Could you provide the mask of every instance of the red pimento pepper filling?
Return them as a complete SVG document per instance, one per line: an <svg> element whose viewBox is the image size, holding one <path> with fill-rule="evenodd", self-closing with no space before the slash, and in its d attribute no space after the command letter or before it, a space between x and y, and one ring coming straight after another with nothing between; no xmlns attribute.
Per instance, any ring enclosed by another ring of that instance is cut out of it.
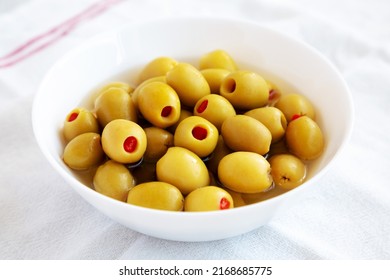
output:
<svg viewBox="0 0 390 280"><path fill-rule="evenodd" d="M292 121L302 116L303 115L298 114L294 114L291 118L291 122Z"/></svg>
<svg viewBox="0 0 390 280"><path fill-rule="evenodd" d="M162 117L167 117L171 114L172 110L172 106L166 106L162 109L161 114Z"/></svg>
<svg viewBox="0 0 390 280"><path fill-rule="evenodd" d="M201 113L205 111L208 105L208 100L206 99L207 100L202 101L200 105L198 106L197 111L199 113Z"/></svg>
<svg viewBox="0 0 390 280"><path fill-rule="evenodd" d="M220 210L222 210L229 209L230 205L230 203L228 199L224 197L220 200Z"/></svg>
<svg viewBox="0 0 390 280"><path fill-rule="evenodd" d="M206 138L207 136L207 129L204 128L199 126L197 126L192 129L192 133L193 137L197 139L198 140L202 140Z"/></svg>
<svg viewBox="0 0 390 280"><path fill-rule="evenodd" d="M76 112L74 112L69 116L68 121L68 122L72 122L73 121L78 117L78 113Z"/></svg>
<svg viewBox="0 0 390 280"><path fill-rule="evenodd" d="M273 89L272 88L269 92L269 100L272 100L275 96L276 95L276 91Z"/></svg>
<svg viewBox="0 0 390 280"><path fill-rule="evenodd" d="M138 143L136 138L134 136L130 136L126 138L123 144L123 147L126 152L131 153L135 151Z"/></svg>

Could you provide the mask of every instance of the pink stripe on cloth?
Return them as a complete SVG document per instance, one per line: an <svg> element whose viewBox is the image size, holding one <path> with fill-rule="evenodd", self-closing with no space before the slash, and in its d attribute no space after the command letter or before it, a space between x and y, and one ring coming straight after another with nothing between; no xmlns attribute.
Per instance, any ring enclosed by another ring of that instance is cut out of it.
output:
<svg viewBox="0 0 390 280"><path fill-rule="evenodd" d="M113 5L124 0L103 0L90 6L86 9L80 13L70 18L56 27L52 28L45 32L32 38L23 44L4 56L0 58L0 68L5 68L13 66L13 65L26 59L36 53L46 48L68 34L78 25L83 21L91 19L97 16L105 11Z"/></svg>

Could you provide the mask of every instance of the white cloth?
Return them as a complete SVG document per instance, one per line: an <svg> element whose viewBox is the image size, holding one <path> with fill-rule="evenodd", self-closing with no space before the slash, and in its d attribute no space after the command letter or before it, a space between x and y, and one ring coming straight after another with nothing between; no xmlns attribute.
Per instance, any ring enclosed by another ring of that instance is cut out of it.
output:
<svg viewBox="0 0 390 280"><path fill-rule="evenodd" d="M386 0L357 1L347 0L296 1L278 0L244 0L240 1L204 0L185 1L181 0L160 1L154 0L141 1L127 0L113 5L103 13L82 22L57 41L26 59L0 71L0 259L271 259L390 259L390 187L387 176L390 165L390 28L390 2ZM282 31L308 43L324 54L340 71L348 83L353 94L356 112L354 131L349 145L326 175L304 195L301 202L291 206L288 212L280 214L267 225L246 234L225 240L195 243L175 242L149 237L124 227L101 214L76 194L48 164L36 144L31 125L31 104L38 85L48 69L67 51L92 36L125 23L157 17L177 15L212 15L249 19ZM94 0L31 0L6 14L0 14L0 58L6 55L33 37L45 32L95 3Z"/></svg>

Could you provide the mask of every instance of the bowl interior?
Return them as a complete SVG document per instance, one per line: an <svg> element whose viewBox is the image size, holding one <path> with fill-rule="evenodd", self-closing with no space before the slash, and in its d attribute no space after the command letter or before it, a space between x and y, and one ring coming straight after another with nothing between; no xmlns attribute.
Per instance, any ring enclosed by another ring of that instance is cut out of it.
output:
<svg viewBox="0 0 390 280"><path fill-rule="evenodd" d="M114 219L134 229L154 236L176 240L208 240L222 238L242 233L258 227L271 218L279 204L293 193L297 193L308 187L314 179L319 178L347 141L351 130L353 113L351 97L346 85L338 72L324 57L310 47L287 36L249 22L226 19L196 18L181 19L177 18L126 25L116 30L96 37L71 51L55 64L43 80L35 99L33 109L33 127L38 142L44 154L53 166L69 183L78 192L89 202ZM205 213L201 214L177 213L144 209L109 199L87 188L63 163L62 156L64 144L60 135L64 119L68 112L81 104L88 104L91 95L99 86L108 81L119 80L134 82L138 71L150 60L159 56L167 56L196 65L201 55L215 49L224 49L234 58L240 68L258 71L266 78L278 85L284 93L298 92L308 97L314 104L318 114L318 122L324 133L326 141L326 149L323 155L311 166L306 183L295 190L268 201L219 213ZM240 229L232 230L227 225L234 218L242 221L242 215L252 212L262 213L255 216L254 221L240 222L245 224ZM162 218L175 229L178 222L185 223L180 233L164 226L151 225L153 220L158 221ZM133 216L128 216L125 212L140 215L146 215L148 220L135 222ZM204 225L206 216L208 220L216 226ZM195 233L190 231L196 229Z"/></svg>

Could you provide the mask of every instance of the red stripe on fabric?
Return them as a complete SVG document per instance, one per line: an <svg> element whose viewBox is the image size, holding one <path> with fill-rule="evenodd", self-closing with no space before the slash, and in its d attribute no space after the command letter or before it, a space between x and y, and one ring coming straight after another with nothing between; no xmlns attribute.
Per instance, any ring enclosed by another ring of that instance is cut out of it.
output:
<svg viewBox="0 0 390 280"><path fill-rule="evenodd" d="M104 12L113 5L124 0L105 0L94 4L90 6L86 9L80 13L69 19L57 26L29 40L6 55L0 58L0 68L4 68L9 67L13 65L26 59L32 55L46 48L66 35L78 25L83 21L91 19ZM47 42L42 43L45 39Z"/></svg>

